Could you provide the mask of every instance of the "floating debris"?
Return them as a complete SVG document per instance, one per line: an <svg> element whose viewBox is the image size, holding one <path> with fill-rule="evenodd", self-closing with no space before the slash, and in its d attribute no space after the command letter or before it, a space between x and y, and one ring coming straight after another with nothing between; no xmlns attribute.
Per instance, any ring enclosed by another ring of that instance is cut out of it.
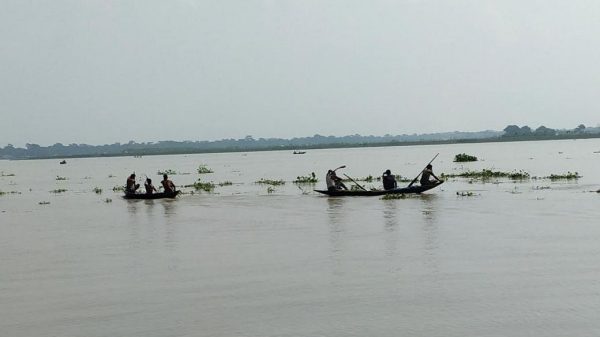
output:
<svg viewBox="0 0 600 337"><path fill-rule="evenodd" d="M67 191L67 189L57 189L50 191L50 193L54 193L56 194L63 193Z"/></svg>
<svg viewBox="0 0 600 337"><path fill-rule="evenodd" d="M113 199L107 198L103 201L106 203L110 203L113 201L111 200Z"/></svg>
<svg viewBox="0 0 600 337"><path fill-rule="evenodd" d="M56 179L54 180L61 181L68 180L66 177L56 176Z"/></svg>
<svg viewBox="0 0 600 337"><path fill-rule="evenodd" d="M457 174L448 174L442 173L441 176L442 179L449 178L454 178L458 177L462 178L481 179L483 180L495 178L506 178L514 180L525 180L530 179L530 174L522 170L509 172L495 171L488 169L484 169L481 171L469 171Z"/></svg>
<svg viewBox="0 0 600 337"><path fill-rule="evenodd" d="M392 200L401 199L405 199L408 197L404 194L387 194L380 198L380 200Z"/></svg>
<svg viewBox="0 0 600 337"><path fill-rule="evenodd" d="M307 176L298 176L293 182L293 183L298 184L314 184L318 182L318 180L314 172L312 172Z"/></svg>
<svg viewBox="0 0 600 337"><path fill-rule="evenodd" d="M206 166L208 165L200 164L197 170L198 174L206 174L213 173L215 172L211 169Z"/></svg>
<svg viewBox="0 0 600 337"><path fill-rule="evenodd" d="M51 203L48 201L41 201L37 203L40 205L48 205Z"/></svg>
<svg viewBox="0 0 600 337"><path fill-rule="evenodd" d="M234 184L230 181L226 181L218 183L218 187L219 185L220 187L233 185Z"/></svg>
<svg viewBox="0 0 600 337"><path fill-rule="evenodd" d="M123 192L125 191L125 187L123 186L114 186L112 190L114 191L112 192Z"/></svg>
<svg viewBox="0 0 600 337"><path fill-rule="evenodd" d="M466 197L479 196L480 194L475 193L471 191L457 191L456 194L457 196Z"/></svg>
<svg viewBox="0 0 600 337"><path fill-rule="evenodd" d="M261 178L261 179L255 182L257 184L263 184L277 186L286 184L284 180L278 180Z"/></svg>
<svg viewBox="0 0 600 337"><path fill-rule="evenodd" d="M177 172L171 169L166 169L168 170L161 171L157 171L157 175L161 175L161 176L165 174L170 175L177 175Z"/></svg>
<svg viewBox="0 0 600 337"><path fill-rule="evenodd" d="M478 161L478 158L474 156L466 154L467 153L463 153L455 155L454 162L471 162Z"/></svg>
<svg viewBox="0 0 600 337"><path fill-rule="evenodd" d="M199 178L194 184L188 185L183 186L187 188L191 187L195 189L196 190L200 190L208 192L212 192L215 188L216 186L214 183L210 182L202 182Z"/></svg>
<svg viewBox="0 0 600 337"><path fill-rule="evenodd" d="M93 188L93 192L95 192L97 194L101 194L103 190L101 189L103 188L95 187Z"/></svg>

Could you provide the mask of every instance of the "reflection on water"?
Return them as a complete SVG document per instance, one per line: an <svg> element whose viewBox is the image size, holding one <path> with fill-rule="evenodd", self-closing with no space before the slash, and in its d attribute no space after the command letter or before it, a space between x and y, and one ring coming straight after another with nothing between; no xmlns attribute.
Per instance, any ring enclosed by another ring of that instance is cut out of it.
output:
<svg viewBox="0 0 600 337"><path fill-rule="evenodd" d="M398 236L399 235L396 231L399 225L398 206L400 200L389 200L384 202L383 214L385 234L385 254L388 256L394 256L397 252L398 240Z"/></svg>
<svg viewBox="0 0 600 337"><path fill-rule="evenodd" d="M344 250L344 244L343 237L345 230L345 222L344 205L348 199L345 198L327 198L327 213L329 221L329 233L330 255L330 259L332 263L331 269L334 275L338 275L339 276L343 274L342 258L342 254Z"/></svg>

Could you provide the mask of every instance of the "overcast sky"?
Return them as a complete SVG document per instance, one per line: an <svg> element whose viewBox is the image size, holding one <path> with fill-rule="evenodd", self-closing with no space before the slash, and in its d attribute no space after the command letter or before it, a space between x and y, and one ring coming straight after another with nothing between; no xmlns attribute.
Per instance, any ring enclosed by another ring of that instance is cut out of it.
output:
<svg viewBox="0 0 600 337"><path fill-rule="evenodd" d="M321 135L426 133L459 130L464 131L499 130L508 124L572 128L581 123L595 127L600 121L600 1L454 0L443 1L411 0L261 0L213 1L179 0L162 1L90 0L1 0L0 11L0 147L10 143L22 147L26 142L50 145L57 142L99 144L130 141L195 140L253 137L290 137Z"/></svg>

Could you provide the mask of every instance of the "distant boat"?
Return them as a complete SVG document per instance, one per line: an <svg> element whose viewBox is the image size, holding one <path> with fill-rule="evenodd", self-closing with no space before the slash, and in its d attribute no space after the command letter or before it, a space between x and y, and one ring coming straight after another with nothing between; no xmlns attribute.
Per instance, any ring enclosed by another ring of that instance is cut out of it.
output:
<svg viewBox="0 0 600 337"><path fill-rule="evenodd" d="M294 151L293 154L304 154L307 152L305 151Z"/></svg>
<svg viewBox="0 0 600 337"><path fill-rule="evenodd" d="M67 163L66 160L63 160L59 163L62 164L66 164Z"/></svg>

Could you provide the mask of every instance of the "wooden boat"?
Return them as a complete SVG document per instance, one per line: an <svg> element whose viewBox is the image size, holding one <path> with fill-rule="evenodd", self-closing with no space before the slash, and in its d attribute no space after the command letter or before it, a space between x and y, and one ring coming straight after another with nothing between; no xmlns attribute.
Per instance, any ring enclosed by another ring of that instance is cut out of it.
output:
<svg viewBox="0 0 600 337"><path fill-rule="evenodd" d="M307 152L305 151L294 151L293 154L304 154Z"/></svg>
<svg viewBox="0 0 600 337"><path fill-rule="evenodd" d="M416 185L392 189L390 190L372 190L368 191L360 190L336 190L332 191L326 190L313 190L316 192L324 194L331 196L377 196L389 194L408 194L421 193L434 188L442 184L442 182L436 184L423 186L419 185Z"/></svg>
<svg viewBox="0 0 600 337"><path fill-rule="evenodd" d="M66 164L67 163L66 160L62 160L62 162L61 160L59 164Z"/></svg>
<svg viewBox="0 0 600 337"><path fill-rule="evenodd" d="M174 198L182 191L174 191L176 192L169 193L165 193L165 192L149 194L143 193L125 193L124 197L122 198L129 199L157 199L170 198Z"/></svg>

